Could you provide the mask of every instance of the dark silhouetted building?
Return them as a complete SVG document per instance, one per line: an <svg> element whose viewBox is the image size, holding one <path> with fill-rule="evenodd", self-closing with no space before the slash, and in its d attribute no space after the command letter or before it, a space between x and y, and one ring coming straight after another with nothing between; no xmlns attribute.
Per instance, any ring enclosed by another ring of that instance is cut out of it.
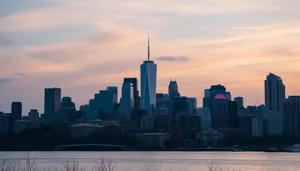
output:
<svg viewBox="0 0 300 171"><path fill-rule="evenodd" d="M116 86L108 86L107 89L108 90L112 92L113 96L113 104L117 104L118 102L118 87Z"/></svg>
<svg viewBox="0 0 300 171"><path fill-rule="evenodd" d="M161 108L159 107L167 108L169 111L170 107L170 103L169 96L168 94L158 93L156 95L156 108Z"/></svg>
<svg viewBox="0 0 300 171"><path fill-rule="evenodd" d="M35 121L33 122L39 121L39 113L37 109L31 109L29 113L28 114L28 120L31 121Z"/></svg>
<svg viewBox="0 0 300 171"><path fill-rule="evenodd" d="M236 97L235 96L234 101L237 102L238 106L238 109L244 109L244 102L243 97Z"/></svg>
<svg viewBox="0 0 300 171"><path fill-rule="evenodd" d="M13 130L13 118L11 114L5 114L1 112L0 113L0 134L2 134L11 133Z"/></svg>
<svg viewBox="0 0 300 171"><path fill-rule="evenodd" d="M91 99L89 103L90 108L93 110L99 111L101 117L109 115L112 115L114 111L115 107L114 100L114 93L109 90L100 90L100 92L94 95L94 99Z"/></svg>
<svg viewBox="0 0 300 171"><path fill-rule="evenodd" d="M286 136L291 137L300 137L300 96L290 96L285 100L284 107L284 132Z"/></svg>
<svg viewBox="0 0 300 171"><path fill-rule="evenodd" d="M192 97L187 99L189 99L189 111L190 111L192 115L196 115L197 111L197 98Z"/></svg>
<svg viewBox="0 0 300 171"><path fill-rule="evenodd" d="M180 94L178 90L178 85L175 79L174 81L172 80L171 80L168 87L168 94L170 99L177 97L180 97Z"/></svg>
<svg viewBox="0 0 300 171"><path fill-rule="evenodd" d="M173 127L175 126L180 135L177 135L183 139L189 139L191 134L191 120L190 122L191 116L190 118L191 114L190 110L189 100L187 97L181 96L183 97L174 97L172 100L172 113L172 123Z"/></svg>
<svg viewBox="0 0 300 171"><path fill-rule="evenodd" d="M267 75L265 82L265 105L268 110L273 111L277 111L278 113L283 114L284 109L285 91L285 86L283 83L282 79L278 76L274 74L270 73L271 74Z"/></svg>
<svg viewBox="0 0 300 171"><path fill-rule="evenodd" d="M203 99L203 107L207 107L209 108L211 107L212 101L215 97L216 95L220 95L220 94L224 95L227 100L231 100L231 97L230 92L226 92L226 88L222 85L218 84L219 85L212 85L209 90L207 88L205 91L205 95Z"/></svg>
<svg viewBox="0 0 300 171"><path fill-rule="evenodd" d="M236 102L225 99L227 98L222 94L218 94L220 95L216 95L214 99L213 98L211 106L212 124L212 128L217 129L234 129L238 127L238 107Z"/></svg>
<svg viewBox="0 0 300 171"><path fill-rule="evenodd" d="M65 123L74 122L76 119L76 108L75 104L72 100L71 97L63 97L61 102L60 111L59 113L60 123Z"/></svg>
<svg viewBox="0 0 300 171"><path fill-rule="evenodd" d="M133 88L134 103L134 107L135 109L139 109L140 107L139 91L138 90L138 82L137 78L124 78L124 81L122 82L127 83L131 83Z"/></svg>
<svg viewBox="0 0 300 171"><path fill-rule="evenodd" d="M14 121L19 120L21 120L22 116L22 103L20 102L13 102L11 106L11 113Z"/></svg>
<svg viewBox="0 0 300 171"><path fill-rule="evenodd" d="M170 119L168 113L169 115L169 112L167 108L165 107L158 107L156 110L156 114L154 118L154 127L155 131L160 132L167 132L169 130L170 126Z"/></svg>
<svg viewBox="0 0 300 171"><path fill-rule="evenodd" d="M125 114L126 118L126 120L128 123L131 119L132 111L134 107L134 92L133 85L130 83L123 83L122 90L122 96L120 101L120 105L122 113Z"/></svg>
<svg viewBox="0 0 300 171"><path fill-rule="evenodd" d="M44 124L50 126L54 126L57 124L58 116L60 108L61 102L61 89L59 88L47 88L45 89L44 102Z"/></svg>

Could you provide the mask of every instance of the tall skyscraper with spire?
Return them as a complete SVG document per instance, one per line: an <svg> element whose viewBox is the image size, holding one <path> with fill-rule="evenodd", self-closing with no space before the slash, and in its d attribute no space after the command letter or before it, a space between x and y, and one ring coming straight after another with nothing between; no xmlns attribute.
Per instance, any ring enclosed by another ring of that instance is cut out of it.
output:
<svg viewBox="0 0 300 171"><path fill-rule="evenodd" d="M156 92L157 72L157 65L154 63L155 62L150 60L150 46L149 35L148 38L148 53L147 58L140 67L140 71L141 89L141 108L146 109L148 112L148 114L153 114L153 109L155 108L156 104Z"/></svg>

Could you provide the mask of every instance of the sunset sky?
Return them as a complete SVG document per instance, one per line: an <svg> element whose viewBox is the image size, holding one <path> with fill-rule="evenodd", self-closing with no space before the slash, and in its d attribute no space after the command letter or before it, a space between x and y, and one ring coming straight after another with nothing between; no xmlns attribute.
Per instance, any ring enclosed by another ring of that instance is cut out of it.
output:
<svg viewBox="0 0 300 171"><path fill-rule="evenodd" d="M63 96L71 96L76 105L86 104L95 93L109 85L121 86L124 77L139 77L139 66L147 56L147 36L150 35L151 47L151 57L158 66L158 79L157 92L167 92L167 87L170 79L177 79L180 93L186 96L198 98L198 105L202 106L203 90L213 84L224 84L233 97L243 95L246 105L264 104L264 80L269 71L282 77L286 86L287 95L300 95L300 0L105 0L0 0L0 111L9 112L12 101L23 101L24 115L32 108L37 108L43 113L44 87L61 87Z"/></svg>

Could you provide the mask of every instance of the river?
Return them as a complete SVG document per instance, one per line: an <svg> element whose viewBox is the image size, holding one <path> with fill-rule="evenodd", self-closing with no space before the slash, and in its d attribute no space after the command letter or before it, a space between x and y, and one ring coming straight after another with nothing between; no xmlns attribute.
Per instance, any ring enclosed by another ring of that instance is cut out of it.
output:
<svg viewBox="0 0 300 171"><path fill-rule="evenodd" d="M80 167L84 168L87 170L91 170L94 162L102 159L100 158L110 158L116 166L114 171L208 171L208 167L214 167L226 169L232 170L233 169L240 171L300 171L300 153L275 153L253 152L29 152L30 156L35 159L36 166L41 170L52 168L61 168L63 163L67 161L73 161L74 159L80 163ZM0 160L13 161L17 161L24 160L26 153L22 152L0 152Z"/></svg>

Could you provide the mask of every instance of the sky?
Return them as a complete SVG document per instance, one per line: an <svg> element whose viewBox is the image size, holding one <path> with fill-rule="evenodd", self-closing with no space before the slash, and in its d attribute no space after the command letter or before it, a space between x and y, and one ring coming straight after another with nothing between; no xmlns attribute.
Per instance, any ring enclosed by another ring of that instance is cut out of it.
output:
<svg viewBox="0 0 300 171"><path fill-rule="evenodd" d="M149 33L151 46L151 58L158 65L157 92L167 93L167 89L170 79L176 79L181 94L190 97L198 97L198 106L202 106L203 90L215 84L224 84L233 97L242 96L246 105L264 104L264 80L269 72L281 76L286 86L286 95L300 95L300 19L300 0L146 0L8 0L0 0L0 111L9 112L12 101L22 101L24 116L32 108L38 109L43 113L44 88L57 87L62 88L62 96L70 96L77 106L88 103L89 99L100 90L112 85L121 86L124 77L139 77L140 64L147 58L147 38Z"/></svg>

